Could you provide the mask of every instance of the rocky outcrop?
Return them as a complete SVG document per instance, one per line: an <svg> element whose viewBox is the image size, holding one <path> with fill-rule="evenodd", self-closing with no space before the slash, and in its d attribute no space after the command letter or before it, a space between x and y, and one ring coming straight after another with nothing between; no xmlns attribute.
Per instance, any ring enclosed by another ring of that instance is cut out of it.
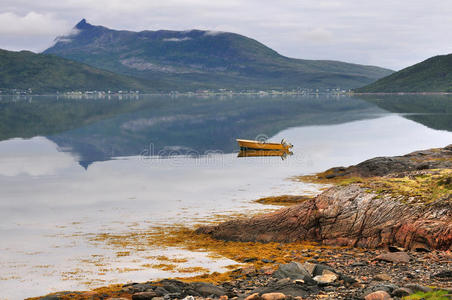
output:
<svg viewBox="0 0 452 300"><path fill-rule="evenodd" d="M433 249L444 250L452 250L452 193L445 193L446 196L427 203L405 202L396 195L377 192L357 183L332 187L314 198L298 205L279 210L275 212L250 218L230 221L214 226L201 227L196 232L208 234L217 239L240 241L281 242L312 241L328 244L374 248L388 246L396 246L408 249L429 250ZM445 148L414 152L405 156L378 158L372 159L348 168L338 168L333 172L337 176L358 176L365 177L391 174L392 177L402 176L400 172L435 168L452 168L452 145Z"/></svg>
<svg viewBox="0 0 452 300"><path fill-rule="evenodd" d="M241 241L282 242L288 242L304 240L320 242L326 244L342 245L364 247L380 247L388 245L400 246L409 249L438 249L447 250L452 249L452 209L449 201L443 200L428 206L407 205L390 197L372 193L356 184L343 187L341 186L331 188L310 201L274 212L249 219L234 220L215 226L200 227L196 232L209 234L217 239Z"/></svg>
<svg viewBox="0 0 452 300"><path fill-rule="evenodd" d="M353 166L347 167L338 167L332 168L319 175L326 179L330 179L338 177L347 177L356 176L363 177L386 176L386 175L419 170L446 168L452 168L452 144L443 148L425 150L413 152L404 156L384 157L378 157L370 159Z"/></svg>

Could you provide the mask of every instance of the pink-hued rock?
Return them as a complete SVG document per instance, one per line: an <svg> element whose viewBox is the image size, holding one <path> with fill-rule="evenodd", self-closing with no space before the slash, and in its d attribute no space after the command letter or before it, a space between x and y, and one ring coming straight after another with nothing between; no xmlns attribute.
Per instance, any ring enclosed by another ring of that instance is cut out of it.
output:
<svg viewBox="0 0 452 300"><path fill-rule="evenodd" d="M214 226L201 227L196 232L208 234L217 239L241 241L282 242L289 242L306 240L320 242L324 244L375 248L390 245L400 246L408 249L417 248L421 244L430 249L452 250L452 211L450 203L440 203L426 207L407 205L388 196L383 196L368 192L357 184L346 186L339 186L331 188L313 199L298 205L282 209L272 213L258 216L248 219L233 220Z"/></svg>
<svg viewBox="0 0 452 300"><path fill-rule="evenodd" d="M367 295L364 299L367 300L388 300L392 299L388 293L384 291L377 291Z"/></svg>
<svg viewBox="0 0 452 300"><path fill-rule="evenodd" d="M264 293L266 294L262 294L261 297L264 300L282 300L286 298L286 296L282 293Z"/></svg>
<svg viewBox="0 0 452 300"><path fill-rule="evenodd" d="M259 294L260 293L254 293L250 295L245 298L245 300L261 300L261 298Z"/></svg>

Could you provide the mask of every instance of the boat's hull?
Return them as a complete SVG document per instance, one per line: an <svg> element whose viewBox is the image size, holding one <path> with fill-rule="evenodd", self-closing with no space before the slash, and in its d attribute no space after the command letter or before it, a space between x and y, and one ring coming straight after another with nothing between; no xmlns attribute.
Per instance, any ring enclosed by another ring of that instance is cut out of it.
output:
<svg viewBox="0 0 452 300"><path fill-rule="evenodd" d="M278 143L268 143L250 140L247 140L237 139L240 149L245 151L250 150L268 150L279 151L284 150L282 151L287 151L289 150L291 146L289 145Z"/></svg>

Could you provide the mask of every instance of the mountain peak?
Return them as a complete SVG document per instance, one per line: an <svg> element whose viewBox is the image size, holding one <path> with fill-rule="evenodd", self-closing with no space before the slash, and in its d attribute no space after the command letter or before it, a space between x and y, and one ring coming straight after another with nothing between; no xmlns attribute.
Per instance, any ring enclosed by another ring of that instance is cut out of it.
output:
<svg viewBox="0 0 452 300"><path fill-rule="evenodd" d="M76 24L75 28L78 29L85 29L92 26L91 24L87 23L85 18L84 17L81 21Z"/></svg>

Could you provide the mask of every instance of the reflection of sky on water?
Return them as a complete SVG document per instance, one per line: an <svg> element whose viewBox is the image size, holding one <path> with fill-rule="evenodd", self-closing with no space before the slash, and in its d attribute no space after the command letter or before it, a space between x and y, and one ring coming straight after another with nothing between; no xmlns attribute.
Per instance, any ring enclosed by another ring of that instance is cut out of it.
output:
<svg viewBox="0 0 452 300"><path fill-rule="evenodd" d="M121 157L111 160L94 162L85 169L79 165L76 155L69 152L60 152L56 143L42 137L27 139L13 139L0 142L0 233L2 240L0 251L2 259L0 271L0 289L13 298L43 294L55 290L84 288L83 281L101 279L106 281L94 281L101 285L112 282L137 281L172 275L152 269L122 273L111 271L101 276L96 269L80 263L80 259L85 259L94 254L103 255L105 263L119 267L133 267L135 257L123 257L118 259L106 245L100 247L87 242L86 235L101 232L124 232L142 229L154 225L179 223L194 224L214 215L245 211L256 212L266 207L250 201L268 195L314 193L317 186L286 180L291 176L317 172L336 165L350 165L375 156L404 154L414 150L443 146L452 143L452 132L434 130L397 115L389 114L378 118L357 121L336 125L296 127L283 130L270 139L279 142L283 137L294 144L294 154L283 161L278 157L237 158L237 153L221 154L192 158L183 156L160 159L155 157L145 158L139 156ZM215 264L202 254L196 254L200 264L216 269L231 262L218 260ZM73 278L63 281L64 273L78 268L87 269L84 280ZM192 256L192 253L177 253L173 255Z"/></svg>
<svg viewBox="0 0 452 300"><path fill-rule="evenodd" d="M53 175L57 174L60 170L73 166L74 162L76 161L73 156L63 152L60 152L54 143L43 137L36 137L28 140L25 140L18 138L0 142L0 176L12 176L25 175L34 176Z"/></svg>

